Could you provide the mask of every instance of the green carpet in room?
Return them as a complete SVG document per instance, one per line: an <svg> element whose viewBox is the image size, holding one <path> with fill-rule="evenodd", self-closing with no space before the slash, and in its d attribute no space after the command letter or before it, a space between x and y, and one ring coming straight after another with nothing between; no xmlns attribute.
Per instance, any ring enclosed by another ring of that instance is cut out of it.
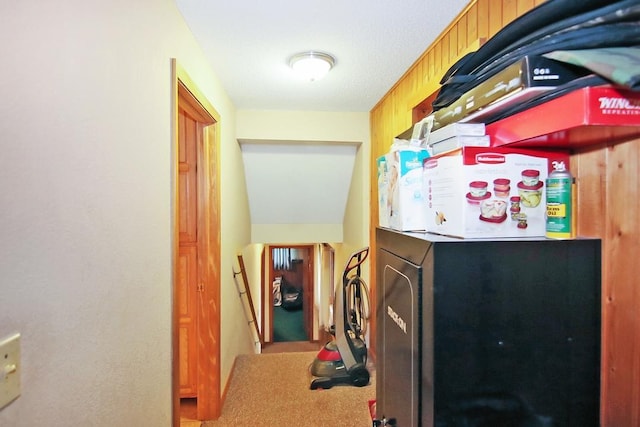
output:
<svg viewBox="0 0 640 427"><path fill-rule="evenodd" d="M273 338L275 342L304 341L308 341L308 336L304 330L303 315L303 311L302 309L290 311L285 309L280 306L276 306L274 309L274 333Z"/></svg>

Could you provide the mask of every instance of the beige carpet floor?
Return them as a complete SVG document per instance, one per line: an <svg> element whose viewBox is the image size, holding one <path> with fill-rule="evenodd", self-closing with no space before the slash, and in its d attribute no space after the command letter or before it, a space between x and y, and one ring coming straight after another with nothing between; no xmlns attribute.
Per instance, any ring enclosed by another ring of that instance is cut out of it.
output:
<svg viewBox="0 0 640 427"><path fill-rule="evenodd" d="M236 362L221 416L218 420L203 422L202 427L285 426L324 427L329 426L354 427L364 427L371 426L368 402L375 399L375 369L370 366L371 379L370 384L364 387L357 387L342 385L325 390L309 390L310 383L313 378L309 372L309 367L318 352L295 352L289 353L247 355L239 356Z"/></svg>

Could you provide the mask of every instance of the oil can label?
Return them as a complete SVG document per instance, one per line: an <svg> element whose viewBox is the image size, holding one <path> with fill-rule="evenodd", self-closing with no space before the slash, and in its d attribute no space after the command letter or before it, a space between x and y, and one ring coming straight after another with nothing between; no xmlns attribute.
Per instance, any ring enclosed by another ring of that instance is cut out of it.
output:
<svg viewBox="0 0 640 427"><path fill-rule="evenodd" d="M557 218L566 218L566 206L565 204L555 203L547 203L547 215L548 217Z"/></svg>
<svg viewBox="0 0 640 427"><path fill-rule="evenodd" d="M546 228L546 236L553 238L567 238L571 237L571 178L567 177L551 178L547 178Z"/></svg>

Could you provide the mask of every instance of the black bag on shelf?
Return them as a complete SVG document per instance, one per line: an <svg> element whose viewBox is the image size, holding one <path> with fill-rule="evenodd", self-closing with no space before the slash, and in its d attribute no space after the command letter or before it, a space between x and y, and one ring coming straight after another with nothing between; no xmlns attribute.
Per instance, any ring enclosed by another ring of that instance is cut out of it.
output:
<svg viewBox="0 0 640 427"><path fill-rule="evenodd" d="M623 0L611 4L605 0L550 0L521 16L502 29L476 51L465 56L458 61L446 72L441 81L442 86L432 105L434 111L447 107L468 91L526 55L540 55L558 50L587 49L636 46L640 45L640 5L637 0Z"/></svg>

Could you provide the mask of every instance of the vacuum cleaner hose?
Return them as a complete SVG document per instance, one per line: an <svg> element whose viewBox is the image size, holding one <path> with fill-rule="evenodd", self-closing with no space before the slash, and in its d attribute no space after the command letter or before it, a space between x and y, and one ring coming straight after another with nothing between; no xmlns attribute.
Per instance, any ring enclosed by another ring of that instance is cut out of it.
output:
<svg viewBox="0 0 640 427"><path fill-rule="evenodd" d="M347 312L349 315L349 325L352 331L358 336L364 335L367 330L370 313L370 299L367 284L360 276L356 275L349 279L346 285L347 305Z"/></svg>

